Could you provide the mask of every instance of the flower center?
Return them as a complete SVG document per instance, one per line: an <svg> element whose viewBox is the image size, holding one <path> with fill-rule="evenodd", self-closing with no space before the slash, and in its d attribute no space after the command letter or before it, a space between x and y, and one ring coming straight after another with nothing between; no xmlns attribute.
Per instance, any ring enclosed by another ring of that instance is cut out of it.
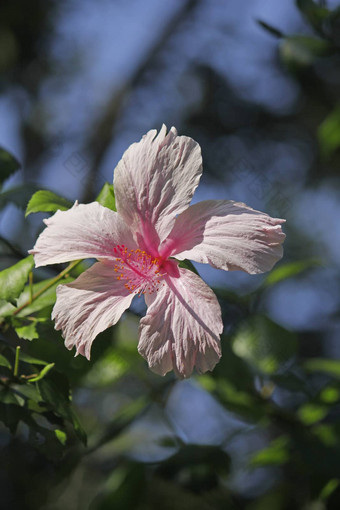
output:
<svg viewBox="0 0 340 510"><path fill-rule="evenodd" d="M144 294L147 292L151 294L159 289L161 284L161 279L164 273L161 273L160 268L162 263L162 259L153 257L143 250L137 249L133 249L129 250L125 245L117 245L114 249L116 260L114 266L117 280L125 280L124 286L130 291L139 295Z"/></svg>

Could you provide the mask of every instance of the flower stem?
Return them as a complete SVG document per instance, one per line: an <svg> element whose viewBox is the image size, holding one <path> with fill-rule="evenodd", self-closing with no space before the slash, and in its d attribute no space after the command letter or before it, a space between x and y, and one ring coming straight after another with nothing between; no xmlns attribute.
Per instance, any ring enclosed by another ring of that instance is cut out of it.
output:
<svg viewBox="0 0 340 510"><path fill-rule="evenodd" d="M16 349L15 356L15 360L13 373L14 377L18 377L19 361L20 350L20 346L17 346Z"/></svg>
<svg viewBox="0 0 340 510"><path fill-rule="evenodd" d="M50 288L56 283L66 276L73 268L81 262L81 260L77 260L72 262L62 271L54 278L47 284L37 292L31 296L30 297L27 301L17 308L13 313L13 315L16 315L29 305Z"/></svg>

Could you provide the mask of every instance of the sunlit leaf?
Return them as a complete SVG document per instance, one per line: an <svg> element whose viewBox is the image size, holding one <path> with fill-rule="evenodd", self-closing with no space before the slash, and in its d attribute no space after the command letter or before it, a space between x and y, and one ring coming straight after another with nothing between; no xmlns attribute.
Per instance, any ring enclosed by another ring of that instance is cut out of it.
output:
<svg viewBox="0 0 340 510"><path fill-rule="evenodd" d="M269 374L273 374L279 370L282 364L286 362L293 357L296 352L297 346L296 336L264 316L257 315L251 318L241 324L235 333L232 345L234 353L238 356L249 362L255 368L261 372Z"/></svg>
<svg viewBox="0 0 340 510"><path fill-rule="evenodd" d="M331 386L327 386L329 387L326 387L320 392L319 397L320 401L321 401L328 404L333 404L337 402L340 398L340 390L337 388Z"/></svg>
<svg viewBox="0 0 340 510"><path fill-rule="evenodd" d="M65 445L67 440L67 436L65 432L61 430L57 429L54 431L57 438L61 443L64 447Z"/></svg>
<svg viewBox="0 0 340 510"><path fill-rule="evenodd" d="M300 419L304 424L309 425L313 424L321 420L327 416L328 412L328 407L320 405L311 403L307 403L300 407L297 413Z"/></svg>
<svg viewBox="0 0 340 510"><path fill-rule="evenodd" d="M29 255L29 256L12 266L0 272L0 300L4 300L13 303L15 299L19 296L23 289L28 278L28 276L34 265L33 255Z"/></svg>
<svg viewBox="0 0 340 510"><path fill-rule="evenodd" d="M252 457L250 463L252 467L261 467L273 465L281 465L288 462L290 456L289 453L289 438L286 436L282 436L272 441L269 446L255 453Z"/></svg>
<svg viewBox="0 0 340 510"><path fill-rule="evenodd" d="M331 447L336 445L338 440L337 433L333 426L328 424L322 423L313 426L312 432L327 446Z"/></svg>
<svg viewBox="0 0 340 510"><path fill-rule="evenodd" d="M0 185L11 175L15 172L20 168L20 166L19 162L15 159L13 155L11 154L6 150L1 147L0 148Z"/></svg>
<svg viewBox="0 0 340 510"><path fill-rule="evenodd" d="M313 267L316 267L320 265L320 261L313 259L304 260L292 262L287 264L283 264L276 267L267 275L263 283L263 286L268 287L276 284L286 279L296 276Z"/></svg>
<svg viewBox="0 0 340 510"><path fill-rule="evenodd" d="M321 492L319 497L322 501L326 501L331 495L338 487L340 482L338 479L330 479L323 488Z"/></svg>
<svg viewBox="0 0 340 510"><path fill-rule="evenodd" d="M317 58L329 55L332 53L333 49L332 45L326 40L310 36L298 35L286 37L280 42L280 54L283 61L291 70L307 67L313 64Z"/></svg>
<svg viewBox="0 0 340 510"><path fill-rule="evenodd" d="M115 347L106 352L104 356L99 360L96 363L92 370L89 371L85 379L86 384L92 387L103 387L114 383L124 376L131 367L132 365L130 357Z"/></svg>
<svg viewBox="0 0 340 510"><path fill-rule="evenodd" d="M32 213L43 212L55 212L58 210L68 210L73 204L72 202L58 195L53 192L46 190L39 190L33 195L29 201L26 209L25 216L27 216Z"/></svg>
<svg viewBox="0 0 340 510"><path fill-rule="evenodd" d="M258 404L257 399L249 392L238 390L236 386L230 381L226 379L220 379L216 380L212 379L209 381L209 376L200 376L200 382L204 388L208 390L218 397L219 401L226 406L228 410L237 414L247 419L258 420L263 417L263 410ZM216 384L212 385L211 380Z"/></svg>
<svg viewBox="0 0 340 510"><path fill-rule="evenodd" d="M340 379L340 361L334 359L316 358L312 358L304 361L303 366L307 371L314 372L323 372L335 378Z"/></svg>
<svg viewBox="0 0 340 510"><path fill-rule="evenodd" d="M322 154L326 157L331 156L340 146L340 106L336 106L328 115L324 120L319 127L318 132L318 137Z"/></svg>
<svg viewBox="0 0 340 510"><path fill-rule="evenodd" d="M17 326L14 328L19 338L25 339L26 340L30 340L30 341L39 337L36 327L37 326L36 322L32 321L28 324L22 325Z"/></svg>
<svg viewBox="0 0 340 510"><path fill-rule="evenodd" d="M100 203L102 205L114 211L116 211L115 198L114 192L113 185L109 184L110 183L105 183L99 194L96 199L96 201Z"/></svg>

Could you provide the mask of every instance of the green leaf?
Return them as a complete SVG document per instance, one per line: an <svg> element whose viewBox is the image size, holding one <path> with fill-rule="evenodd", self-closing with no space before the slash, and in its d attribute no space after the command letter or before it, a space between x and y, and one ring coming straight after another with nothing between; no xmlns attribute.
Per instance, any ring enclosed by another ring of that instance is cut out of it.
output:
<svg viewBox="0 0 340 510"><path fill-rule="evenodd" d="M225 379L232 384L236 392L243 392L246 394L250 394L253 386L253 373L246 361L235 354L232 348L230 337L222 334L221 337L223 348L223 355L220 361L215 368L214 375L218 380L218 386L221 379Z"/></svg>
<svg viewBox="0 0 340 510"><path fill-rule="evenodd" d="M297 0L296 2L298 7L306 19L311 25L312 27L320 33L323 34L322 26L323 22L331 12L328 9L319 5L312 0Z"/></svg>
<svg viewBox="0 0 340 510"><path fill-rule="evenodd" d="M235 413L247 419L247 420L258 421L263 417L263 411L258 404L258 400L251 394L251 390L245 391L240 390L232 383L234 382L219 378L216 381L209 376L203 374L199 380L202 386L210 392L217 396L219 401L231 412Z"/></svg>
<svg viewBox="0 0 340 510"><path fill-rule="evenodd" d="M321 402L328 404L334 404L339 400L340 396L340 392L338 388L332 386L328 386L323 389L320 393L319 398Z"/></svg>
<svg viewBox="0 0 340 510"><path fill-rule="evenodd" d="M321 124L318 129L318 138L322 155L326 158L330 157L340 146L340 105L338 105L332 111L324 120Z"/></svg>
<svg viewBox="0 0 340 510"><path fill-rule="evenodd" d="M332 478L334 479L329 480L323 488L321 492L319 497L322 501L326 501L331 495L338 487L340 482L338 479Z"/></svg>
<svg viewBox="0 0 340 510"><path fill-rule="evenodd" d="M47 374L55 365L55 363L50 363L45 366L36 377L30 378L29 377L29 382L35 382L39 381L44 378Z"/></svg>
<svg viewBox="0 0 340 510"><path fill-rule="evenodd" d="M67 379L61 374L55 371L51 372L48 377L40 379L37 383L42 397L46 404L50 406L53 411L58 413L62 417L70 422L73 426L74 430L83 443L86 444L87 438L85 433L72 407L69 394L69 385Z"/></svg>
<svg viewBox="0 0 340 510"><path fill-rule="evenodd" d="M179 262L179 267L190 270L191 271L198 275L199 275L198 271L197 270L193 264L190 260L184 259L186 260L180 261Z"/></svg>
<svg viewBox="0 0 340 510"><path fill-rule="evenodd" d="M289 461L289 453L288 449L289 445L289 440L287 436L282 436L274 440L273 440L269 446L255 453L252 457L250 463L252 467L259 467L277 465L281 465Z"/></svg>
<svg viewBox="0 0 340 510"><path fill-rule="evenodd" d="M40 394L36 385L32 385L28 384L25 380L19 384L12 384L11 387L12 391L13 389L14 394L20 397L25 401L30 400L36 403L40 403L42 399Z"/></svg>
<svg viewBox="0 0 340 510"><path fill-rule="evenodd" d="M329 410L327 406L311 403L306 403L300 407L297 413L299 418L303 423L307 425L311 425L321 420L327 416Z"/></svg>
<svg viewBox="0 0 340 510"><path fill-rule="evenodd" d="M6 357L1 354L0 355L0 366L6 367L7 368L12 369L11 363L10 363Z"/></svg>
<svg viewBox="0 0 340 510"><path fill-rule="evenodd" d="M61 443L64 447L65 445L67 440L67 436L65 432L59 429L57 429L54 431L57 438Z"/></svg>
<svg viewBox="0 0 340 510"><path fill-rule="evenodd" d="M96 199L97 203L98 202L102 205L116 212L115 197L113 185L108 184L110 183L105 183L99 194Z"/></svg>
<svg viewBox="0 0 340 510"><path fill-rule="evenodd" d="M317 58L329 55L333 52L333 47L329 42L323 39L309 36L293 35L294 36L285 37L280 44L280 53L281 57L290 70L294 71L298 69L311 66Z"/></svg>
<svg viewBox="0 0 340 510"><path fill-rule="evenodd" d="M55 304L56 298L56 289L60 284L64 284L72 282L75 278L70 277L64 278L53 285L19 313L17 317L24 317L44 309ZM50 283L54 279L48 279L33 285L33 295L40 290ZM28 300L30 296L29 290L30 289L26 288L19 298L17 303L19 307Z"/></svg>
<svg viewBox="0 0 340 510"><path fill-rule="evenodd" d="M132 360L120 349L115 344L114 348L111 348L106 351L104 356L95 363L92 370L89 371L85 379L86 385L93 387L105 387L116 382L126 374L133 367Z"/></svg>
<svg viewBox="0 0 340 510"><path fill-rule="evenodd" d="M15 159L13 155L11 154L6 150L1 147L0 148L0 184L2 184L6 179L20 168L20 166L19 162Z"/></svg>
<svg viewBox="0 0 340 510"><path fill-rule="evenodd" d="M34 265L33 255L29 255L29 256L12 266L0 272L0 299L9 302L14 303L14 300L19 296L23 289L28 278L28 276Z"/></svg>
<svg viewBox="0 0 340 510"><path fill-rule="evenodd" d="M338 442L338 435L333 425L322 423L313 426L312 431L312 432L318 439L322 441L323 444L330 447L334 447Z"/></svg>
<svg viewBox="0 0 340 510"><path fill-rule="evenodd" d="M26 400L26 404L20 404L15 400L12 402L4 403L0 396L0 420L9 428L12 433L15 433L20 421L29 427L29 433L28 442L35 448L41 451L44 456L54 461L58 460L63 455L64 449L62 440L62 430L59 436L50 428L55 427L54 423L56 418L52 416L52 421L50 421L39 413L45 411L42 409L30 399ZM32 384L29 388L33 388Z"/></svg>
<svg viewBox="0 0 340 510"><path fill-rule="evenodd" d="M39 335L36 328L36 324L35 322L31 322L30 324L18 326L14 328L19 338L31 341L32 340L40 337L39 336Z"/></svg>
<svg viewBox="0 0 340 510"><path fill-rule="evenodd" d="M56 300L56 288L61 284L69 283L75 279L71 277L64 278L53 285L47 290L19 312L17 317L24 317L43 310L54 305ZM0 306L0 316L10 316L13 314L14 308L10 303L5 303ZM26 303L30 298L30 292L27 286L26 287L17 300L17 306L19 307ZM33 285L33 295L38 292L54 280L53 277L52 279L48 279ZM49 311L48 315L50 315Z"/></svg>
<svg viewBox="0 0 340 510"><path fill-rule="evenodd" d="M4 208L7 204L12 203L21 209L25 209L27 204L31 197L33 193L37 190L37 186L31 184L22 184L6 190L0 194L0 210Z"/></svg>
<svg viewBox="0 0 340 510"><path fill-rule="evenodd" d="M284 35L281 31L269 24L263 21L258 19L259 20L256 20L258 24L272 35L278 38L280 38L284 37Z"/></svg>
<svg viewBox="0 0 340 510"><path fill-rule="evenodd" d="M65 198L58 195L53 192L46 190L38 190L30 199L26 209L25 215L26 217L30 214L40 212L55 212L58 210L67 210L72 207L73 203Z"/></svg>
<svg viewBox="0 0 340 510"><path fill-rule="evenodd" d="M3 404L13 404L17 406L18 402L14 393L10 387L8 386L1 386L0 389L0 402Z"/></svg>
<svg viewBox="0 0 340 510"><path fill-rule="evenodd" d="M339 360L320 358L312 358L307 360L303 363L303 367L310 372L323 372L337 379L340 379L340 362Z"/></svg>
<svg viewBox="0 0 340 510"><path fill-rule="evenodd" d="M276 284L284 280L298 275L302 273L308 269L321 265L319 260L310 259L306 260L296 261L291 263L280 265L273 269L264 280L263 285L265 287L271 286Z"/></svg>
<svg viewBox="0 0 340 510"><path fill-rule="evenodd" d="M49 364L45 361L37 358L35 358L26 353L22 351L20 353L20 362L28 363L29 364L41 365L45 365Z"/></svg>
<svg viewBox="0 0 340 510"><path fill-rule="evenodd" d="M106 486L96 498L96 506L97 510L109 510L113 509L120 510L136 510L139 508L146 508L144 502L148 482L144 466L142 464L131 462L119 465L108 478L106 482ZM173 489L171 495L173 497ZM158 505L160 509L162 505Z"/></svg>
<svg viewBox="0 0 340 510"><path fill-rule="evenodd" d="M289 360L295 355L297 348L297 344L296 335L278 325L265 316L257 315L240 324L234 336L232 347L235 354L247 361L256 369L261 372L267 374L274 374L279 370L281 365Z"/></svg>

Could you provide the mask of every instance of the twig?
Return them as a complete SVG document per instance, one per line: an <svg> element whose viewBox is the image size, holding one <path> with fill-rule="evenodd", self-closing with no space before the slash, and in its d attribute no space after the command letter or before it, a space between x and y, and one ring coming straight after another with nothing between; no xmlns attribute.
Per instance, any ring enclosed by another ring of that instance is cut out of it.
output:
<svg viewBox="0 0 340 510"><path fill-rule="evenodd" d="M62 271L46 285L41 289L30 297L26 302L16 309L13 313L13 315L16 315L38 298L41 295L54 285L54 284L60 280L70 272L77 265L81 262L81 260L77 260L72 262Z"/></svg>

